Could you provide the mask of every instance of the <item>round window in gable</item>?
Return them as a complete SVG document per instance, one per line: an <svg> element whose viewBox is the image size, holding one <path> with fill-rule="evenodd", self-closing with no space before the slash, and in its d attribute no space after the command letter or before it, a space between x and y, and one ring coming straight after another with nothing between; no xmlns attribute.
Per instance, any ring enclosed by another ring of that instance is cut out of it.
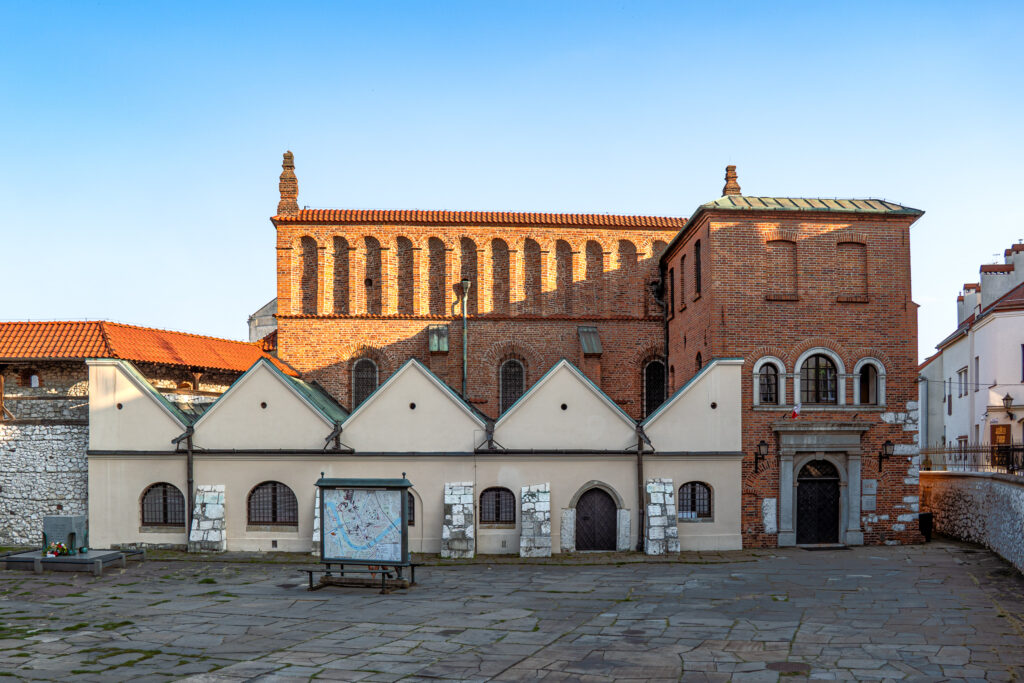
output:
<svg viewBox="0 0 1024 683"><path fill-rule="evenodd" d="M121 403L117 403L116 406L117 410L122 410L123 408L123 404Z"/></svg>
<svg viewBox="0 0 1024 683"><path fill-rule="evenodd" d="M267 407L267 403L265 402L261 402L260 405L261 409L266 409Z"/></svg>
<svg viewBox="0 0 1024 683"><path fill-rule="evenodd" d="M560 407L562 411L566 411L567 409L567 404L563 403Z"/></svg>
<svg viewBox="0 0 1024 683"><path fill-rule="evenodd" d="M408 407L412 410L413 410L417 407L416 406L415 402L411 402Z"/></svg>

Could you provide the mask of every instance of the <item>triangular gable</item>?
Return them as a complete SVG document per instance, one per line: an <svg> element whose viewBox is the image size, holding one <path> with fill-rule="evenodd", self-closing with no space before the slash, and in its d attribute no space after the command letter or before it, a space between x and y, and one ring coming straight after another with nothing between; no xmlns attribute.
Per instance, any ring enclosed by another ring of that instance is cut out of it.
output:
<svg viewBox="0 0 1024 683"><path fill-rule="evenodd" d="M635 448L635 421L574 365L563 359L554 366L504 413L496 423L494 437L497 445L506 449L571 450L620 450Z"/></svg>
<svg viewBox="0 0 1024 683"><path fill-rule="evenodd" d="M342 442L359 452L472 452L476 444L483 440L486 422L471 406L420 362L411 358L358 406L343 424Z"/></svg>
<svg viewBox="0 0 1024 683"><path fill-rule="evenodd" d="M742 390L741 376L743 359L713 359L704 368L672 394L669 398L641 423L656 452L735 452L741 450Z"/></svg>
<svg viewBox="0 0 1024 683"><path fill-rule="evenodd" d="M96 451L174 451L172 440L180 436L191 422L188 416L158 392L131 362L115 359L88 359L90 388L89 397L89 449Z"/></svg>
<svg viewBox="0 0 1024 683"><path fill-rule="evenodd" d="M194 443L197 447L212 450L226 449L241 450L316 450L324 448L326 438L347 416L346 411L316 386L288 376L266 358L260 358L213 403L195 423Z"/></svg>

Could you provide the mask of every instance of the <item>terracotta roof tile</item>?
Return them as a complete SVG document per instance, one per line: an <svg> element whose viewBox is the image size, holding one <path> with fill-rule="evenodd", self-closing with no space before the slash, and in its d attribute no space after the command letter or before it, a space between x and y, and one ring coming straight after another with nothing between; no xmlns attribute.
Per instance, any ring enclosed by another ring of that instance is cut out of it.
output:
<svg viewBox="0 0 1024 683"><path fill-rule="evenodd" d="M574 214L467 211L414 210L306 209L302 209L294 216L277 215L271 219L276 223L346 223L365 224L396 223L457 225L564 226L581 226L678 229L684 226L687 219L678 217L640 216L602 214Z"/></svg>
<svg viewBox="0 0 1024 683"><path fill-rule="evenodd" d="M0 359L61 359L116 358L126 360L241 372L245 371L258 359L265 356L290 375L297 374L289 366L265 353L261 342L250 343L192 334L102 321L59 321L55 322L0 322Z"/></svg>
<svg viewBox="0 0 1024 683"><path fill-rule="evenodd" d="M1008 273L1013 272L1014 268L1013 264L987 264L981 266L980 271L983 273Z"/></svg>

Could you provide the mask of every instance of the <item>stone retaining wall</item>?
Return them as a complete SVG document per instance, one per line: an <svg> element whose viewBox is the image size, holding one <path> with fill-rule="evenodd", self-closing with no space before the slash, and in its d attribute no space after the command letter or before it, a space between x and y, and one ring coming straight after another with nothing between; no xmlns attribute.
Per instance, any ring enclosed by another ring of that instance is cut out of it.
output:
<svg viewBox="0 0 1024 683"><path fill-rule="evenodd" d="M1024 570L1024 477L993 473L943 472L920 472L921 511L934 513L934 531L951 537L984 545L1015 565L1018 570Z"/></svg>

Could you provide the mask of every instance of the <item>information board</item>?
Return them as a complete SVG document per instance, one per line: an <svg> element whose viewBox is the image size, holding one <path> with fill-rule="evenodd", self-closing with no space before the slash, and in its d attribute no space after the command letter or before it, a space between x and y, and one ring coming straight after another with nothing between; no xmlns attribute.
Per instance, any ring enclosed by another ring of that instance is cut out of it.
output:
<svg viewBox="0 0 1024 683"><path fill-rule="evenodd" d="M356 480L343 480L345 484L334 486L326 483L319 483L321 494L322 561L358 564L400 565L409 563L407 547L406 500L408 485L389 487L352 485Z"/></svg>

